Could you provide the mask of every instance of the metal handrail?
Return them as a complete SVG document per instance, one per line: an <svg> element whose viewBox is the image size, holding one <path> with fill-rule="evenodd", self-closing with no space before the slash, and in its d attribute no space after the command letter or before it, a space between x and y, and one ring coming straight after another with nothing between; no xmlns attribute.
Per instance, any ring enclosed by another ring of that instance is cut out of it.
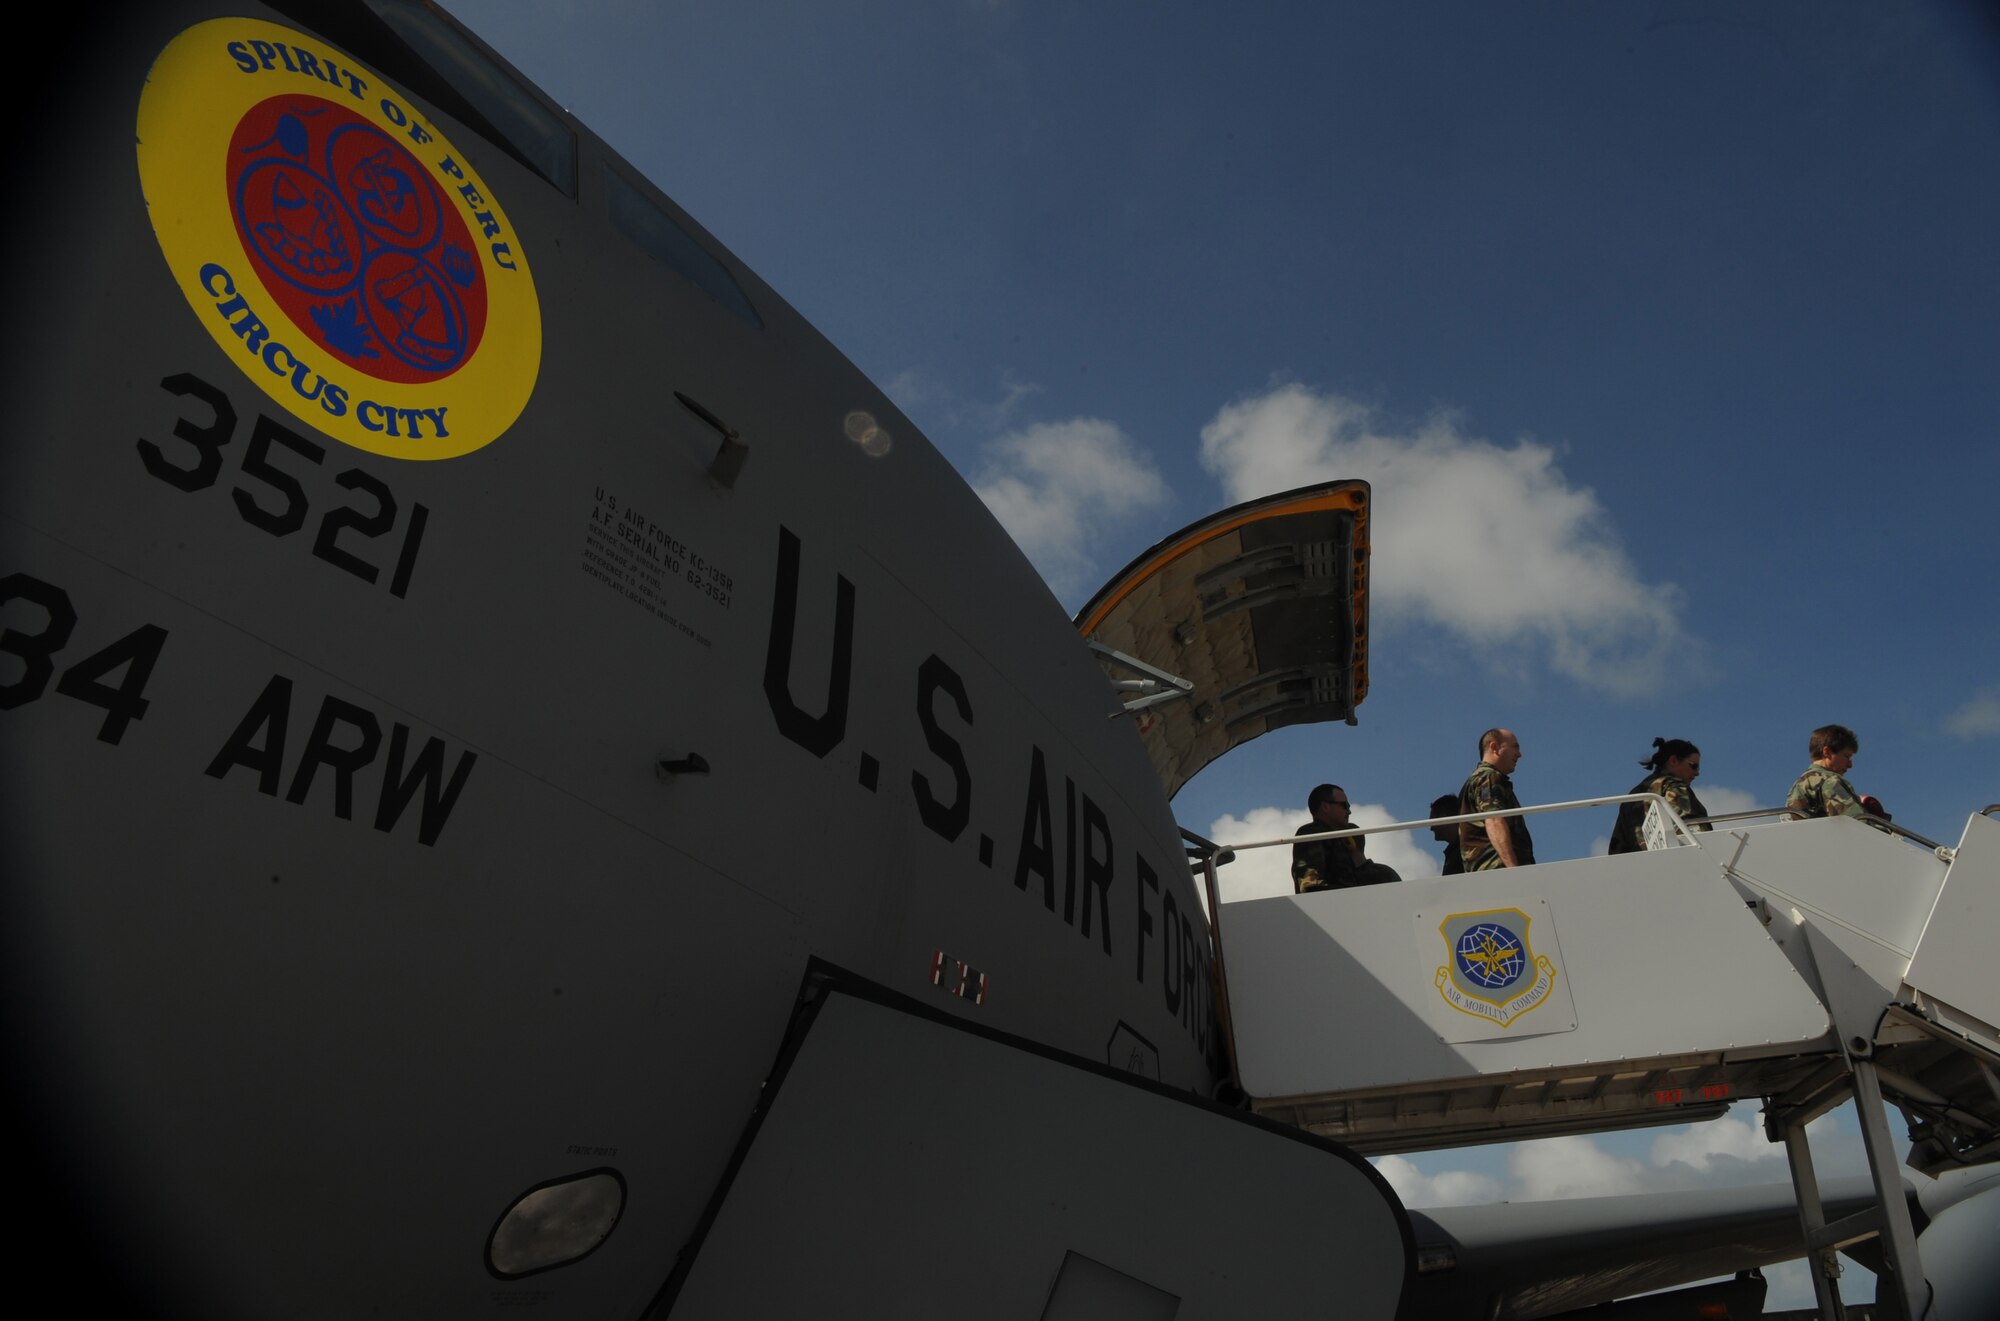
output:
<svg viewBox="0 0 2000 1321"><path fill-rule="evenodd" d="M1686 824L1660 794L1641 793L1609 796L1551 804L1440 817L1369 827L1351 827L1339 830L1286 836L1268 840L1230 843L1226 848L1238 851L1333 838L1337 836L1382 834L1471 822L1481 822L1497 817L1525 816L1635 802L1657 802L1672 821L1686 834Z"/></svg>
<svg viewBox="0 0 2000 1321"><path fill-rule="evenodd" d="M1689 823L1700 823L1718 824L1765 817L1790 818L1792 813L1786 808L1781 806L1768 808L1755 808L1741 811L1713 814L1707 816L1686 818Z"/></svg>
<svg viewBox="0 0 2000 1321"><path fill-rule="evenodd" d="M1279 837L1268 840L1211 845L1217 849L1237 851L1332 838L1336 836L1382 834L1470 822L1480 822L1497 817L1525 816L1634 802L1658 802L1669 819L1680 828L1679 834L1691 834L1689 827L1768 817L1797 820L1785 807L1765 808L1699 817L1681 818L1659 794L1640 793L1600 797L1552 804L1434 818L1369 827L1354 826L1340 830ZM1863 817L1872 826L1934 851L1941 845L1890 820L1870 814ZM1981 814L2000 811L2000 804L1994 804Z"/></svg>
<svg viewBox="0 0 2000 1321"><path fill-rule="evenodd" d="M1221 904L1217 874L1217 853L1207 853L1201 858L1206 890L1208 927L1215 983L1215 996L1228 1073L1228 1083L1239 1095L1243 1092L1239 1070L1221 922Z"/></svg>
<svg viewBox="0 0 2000 1321"><path fill-rule="evenodd" d="M1890 834L1904 838L1934 852L1946 847L1890 820L1870 814L1862 818L1869 824Z"/></svg>
<svg viewBox="0 0 2000 1321"><path fill-rule="evenodd" d="M1799 815L1784 807L1751 809L1744 811L1685 819L1690 824L1717 824L1764 817L1772 817L1794 820L1811 819ZM1871 814L1863 814L1863 820L1887 833L1905 838L1933 851L1943 846L1887 818ZM1982 814L2000 810L2000 803L1982 810Z"/></svg>
<svg viewBox="0 0 2000 1321"><path fill-rule="evenodd" d="M1864 812L1859 819L1887 834L1904 838L1932 852L1946 847L1888 818ZM1718 815L1702 818L1687 818L1690 824L1699 822L1718 823L1763 817L1774 817L1793 821L1815 819L1785 808L1770 808Z"/></svg>
<svg viewBox="0 0 2000 1321"><path fill-rule="evenodd" d="M1233 846L1222 845L1184 827L1177 827L1182 838L1194 846L1187 850L1188 856L1213 857L1229 853Z"/></svg>

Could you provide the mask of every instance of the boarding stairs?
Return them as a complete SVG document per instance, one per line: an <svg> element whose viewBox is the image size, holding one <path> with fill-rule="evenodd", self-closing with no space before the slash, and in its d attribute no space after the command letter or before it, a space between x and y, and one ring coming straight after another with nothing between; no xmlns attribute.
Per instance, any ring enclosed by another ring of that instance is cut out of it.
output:
<svg viewBox="0 0 2000 1321"><path fill-rule="evenodd" d="M1191 837L1190 853L1208 883L1225 1030L1236 1080L1254 1111L1376 1154L1710 1119L1735 1101L1762 1098L1768 1136L1786 1145L1809 1247L1816 1256L1878 1234L1910 1316L1922 1315L1922 1275L1883 1104L1895 1105L1909 1123L1909 1165L1923 1172L2000 1159L2000 983L1991 948L2000 933L2000 804L1972 817L1955 847L1938 845L1884 821L1847 817L1798 821L1770 811L1684 822L1658 796L1625 796L1519 810L1525 816L1645 800L1647 850L1504 870L1220 904L1216 868L1234 849L1291 846L1293 838L1225 848ZM1851 1098L1860 1117L1879 1206L1830 1226L1823 1221L1804 1124ZM1467 819L1452 817L1361 831L1427 830ZM1825 1316L1842 1315L1821 1272L1814 1272Z"/></svg>

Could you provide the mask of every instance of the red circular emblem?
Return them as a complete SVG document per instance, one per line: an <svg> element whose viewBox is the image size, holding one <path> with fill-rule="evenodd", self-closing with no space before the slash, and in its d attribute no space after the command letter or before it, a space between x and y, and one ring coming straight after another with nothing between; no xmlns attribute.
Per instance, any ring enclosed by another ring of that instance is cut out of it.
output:
<svg viewBox="0 0 2000 1321"><path fill-rule="evenodd" d="M286 95L263 100L244 114L230 139L227 183L235 228L265 290L292 321L341 362L378 380L403 383L435 382L452 374L475 354L488 320L485 277L467 225L427 172L395 138L344 106L314 96Z"/></svg>

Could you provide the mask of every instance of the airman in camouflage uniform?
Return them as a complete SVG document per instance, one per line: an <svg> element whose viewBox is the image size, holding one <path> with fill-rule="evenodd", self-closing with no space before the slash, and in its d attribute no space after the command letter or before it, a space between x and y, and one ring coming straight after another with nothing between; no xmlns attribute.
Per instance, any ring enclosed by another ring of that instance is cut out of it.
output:
<svg viewBox="0 0 2000 1321"><path fill-rule="evenodd" d="M1704 816L1708 814L1691 786L1686 780L1664 773L1648 780L1649 788L1637 791L1656 793L1663 797L1676 814L1683 818Z"/></svg>
<svg viewBox="0 0 2000 1321"><path fill-rule="evenodd" d="M1305 841L1294 845L1292 869L1296 892L1302 893L1320 890L1349 888L1358 883L1356 876L1363 862L1362 838L1356 837ZM1312 834L1340 828L1316 822L1308 822L1294 833Z"/></svg>
<svg viewBox="0 0 2000 1321"><path fill-rule="evenodd" d="M1854 816L1861 817L1868 815L1858 796L1844 777L1858 751L1858 739L1852 730L1840 725L1827 725L1813 731L1809 741L1809 755L1813 763L1797 779L1789 792L1786 805L1788 811L1798 817Z"/></svg>
<svg viewBox="0 0 2000 1321"><path fill-rule="evenodd" d="M1402 878L1391 868L1366 858L1364 837L1358 836L1309 840L1294 845L1292 872L1297 893L1331 889L1341 889L1398 881ZM1322 784L1311 791L1307 803L1313 818L1295 832L1300 835L1352 830L1351 803L1346 792L1338 785Z"/></svg>
<svg viewBox="0 0 2000 1321"><path fill-rule="evenodd" d="M1655 738L1653 742L1655 753L1641 762L1651 773L1628 792L1634 794L1651 793L1660 795L1683 820L1709 815L1693 791L1691 781L1700 774L1700 751L1688 740ZM1645 850L1644 823L1648 805L1644 803L1621 804L1607 850L1613 854ZM1705 823L1694 828L1700 830L1710 829Z"/></svg>
<svg viewBox="0 0 2000 1321"><path fill-rule="evenodd" d="M1481 759L1459 792L1459 814L1496 813L1520 807L1509 778L1521 755L1520 741L1511 730L1497 728L1486 731L1480 739ZM1460 850L1466 872L1533 865L1535 858L1528 828L1524 818L1491 816L1482 821L1467 822L1460 825Z"/></svg>

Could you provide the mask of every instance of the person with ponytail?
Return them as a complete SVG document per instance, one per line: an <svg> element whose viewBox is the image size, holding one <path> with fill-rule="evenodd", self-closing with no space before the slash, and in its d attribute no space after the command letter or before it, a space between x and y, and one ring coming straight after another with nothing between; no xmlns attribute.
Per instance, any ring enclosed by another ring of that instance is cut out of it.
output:
<svg viewBox="0 0 2000 1321"><path fill-rule="evenodd" d="M1701 754L1698 748L1688 740L1654 738L1654 754L1640 763L1648 769L1648 775L1628 792L1635 794L1659 794L1682 819L1707 816L1707 812L1694 792L1691 783L1700 773ZM1607 851L1614 854L1644 850L1643 823L1649 803L1631 802L1621 805ZM1706 824L1695 828L1707 830Z"/></svg>

